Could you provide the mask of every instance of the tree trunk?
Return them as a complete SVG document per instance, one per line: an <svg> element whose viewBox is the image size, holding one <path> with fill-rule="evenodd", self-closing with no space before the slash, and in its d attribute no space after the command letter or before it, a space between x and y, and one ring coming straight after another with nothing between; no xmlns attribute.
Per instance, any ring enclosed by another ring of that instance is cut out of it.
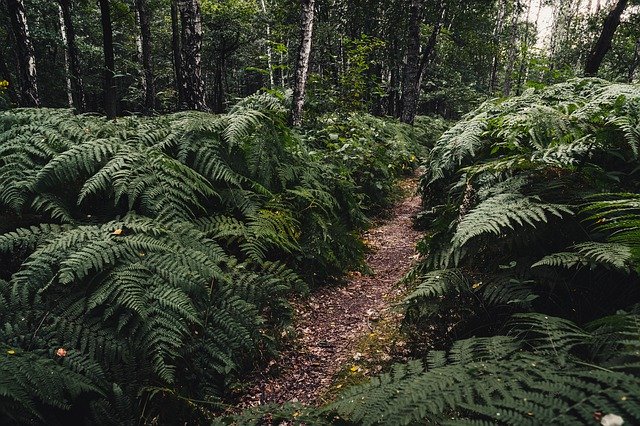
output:
<svg viewBox="0 0 640 426"><path fill-rule="evenodd" d="M403 75L402 92L402 112L400 118L402 122L412 124L417 110L419 91L417 84L419 78L420 54L420 42L422 15L422 0L412 0L411 4L408 34L407 59Z"/></svg>
<svg viewBox="0 0 640 426"><path fill-rule="evenodd" d="M614 8L609 13L604 23L602 31L587 59L584 72L586 76L595 76L597 73L606 54L611 47L612 40L616 30L620 24L620 18L627 5L627 0L618 0Z"/></svg>
<svg viewBox="0 0 640 426"><path fill-rule="evenodd" d="M143 110L147 114L155 109L155 94L154 77L152 59L152 42L151 37L150 14L147 0L136 0L135 4L139 19L141 46L141 55L143 71L143 83L144 95Z"/></svg>
<svg viewBox="0 0 640 426"><path fill-rule="evenodd" d="M438 37L446 16L447 11L442 1L439 1L436 21L434 22L432 31L426 44L420 50L420 29L422 21L422 0L414 0L412 3L409 27L409 37L407 57L407 64L403 78L402 110L401 117L401 121L406 123L413 124L418 108L420 91L425 73L432 60L434 55ZM416 51L417 53L417 64L416 61Z"/></svg>
<svg viewBox="0 0 640 426"><path fill-rule="evenodd" d="M422 50L418 73L418 78L416 82L416 91L417 95L412 113L413 114L410 123L414 122L416 116L420 91L425 73L432 61L435 53L437 41L442 25L445 21L447 10L441 1L439 7L439 12L437 21L435 23L426 45L422 49Z"/></svg>
<svg viewBox="0 0 640 426"><path fill-rule="evenodd" d="M72 86L70 68L70 60L68 50L67 48L68 44L62 9L59 3L59 19L61 38L63 42L64 48L64 63L66 84L67 94L67 99L69 108L73 108L73 101Z"/></svg>
<svg viewBox="0 0 640 426"><path fill-rule="evenodd" d="M530 30L527 23L529 23L532 5L532 0L529 0L527 8L526 22L524 39L522 45L523 46L522 55L518 72L516 87L516 95L520 95L522 92L522 87L525 82L525 76L526 76L528 67L529 51ZM538 22L538 18L536 18L535 24L535 28L537 28Z"/></svg>
<svg viewBox="0 0 640 426"><path fill-rule="evenodd" d="M75 31L71 14L71 0L58 0L62 20L61 25L63 28L63 41L65 45L65 57L68 58L67 62L68 70L67 77L71 85L71 94L73 102L73 107L79 112L83 112L85 108L85 96L80 68L78 48L76 42Z"/></svg>
<svg viewBox="0 0 640 426"><path fill-rule="evenodd" d="M492 59L491 73L489 79L489 93L493 93L497 84L498 69L500 62L500 38L501 38L504 25L504 20L506 16L507 5L505 0L500 3L500 7L493 33L493 42L496 49Z"/></svg>
<svg viewBox="0 0 640 426"><path fill-rule="evenodd" d="M300 126L302 123L302 118L305 99L305 92L309 68L313 31L315 0L301 0L302 5L301 42L298 54L295 78L291 119L292 126Z"/></svg>
<svg viewBox="0 0 640 426"><path fill-rule="evenodd" d="M273 69L272 49L271 44L271 28L269 23L267 20L266 27L266 41L265 39L267 58L267 62L269 78L270 88L273 88L275 85ZM268 15L265 0L260 0L263 15L268 21Z"/></svg>
<svg viewBox="0 0 640 426"><path fill-rule="evenodd" d="M19 66L20 94L20 101L21 105L26 106L36 107L40 105L37 83L36 66L35 55L33 45L30 38L25 8L23 0L7 0L8 10L10 17L11 24L17 46L17 54Z"/></svg>
<svg viewBox="0 0 640 426"><path fill-rule="evenodd" d="M178 100L178 105L182 105L184 102L182 75L182 60L181 56L180 29L179 15L178 11L177 0L171 0L171 11L172 33L172 47L174 71L174 84Z"/></svg>
<svg viewBox="0 0 640 426"><path fill-rule="evenodd" d="M507 97L510 96L513 79L514 64L515 64L517 54L519 34L518 25L520 13L520 0L516 0L514 7L510 32L510 41L511 45L505 71L505 76L503 88L503 96Z"/></svg>
<svg viewBox="0 0 640 426"><path fill-rule="evenodd" d="M103 90L104 107L105 113L108 119L114 119L117 114L115 76L115 61L113 43L113 34L111 21L109 0L100 0L101 21L103 34L104 73Z"/></svg>
<svg viewBox="0 0 640 426"><path fill-rule="evenodd" d="M181 45L182 79L183 107L192 110L207 110L205 96L204 81L202 77L201 62L202 32L201 17L199 0L178 0L181 24Z"/></svg>

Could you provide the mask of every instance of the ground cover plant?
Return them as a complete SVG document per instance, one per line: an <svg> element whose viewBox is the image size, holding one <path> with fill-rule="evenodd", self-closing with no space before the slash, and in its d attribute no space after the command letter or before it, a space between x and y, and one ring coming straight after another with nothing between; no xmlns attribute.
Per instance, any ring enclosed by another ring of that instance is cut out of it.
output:
<svg viewBox="0 0 640 426"><path fill-rule="evenodd" d="M7 111L0 116L0 201L2 205L0 324L3 362L0 382L1 416L19 423L73 419L98 423L203 419L219 406L230 384L257 362L276 354L278 329L290 320L289 298L316 283L361 265L364 247L358 235L369 223L366 214L374 205L367 197L388 193L367 194L367 177L356 183L348 164L337 165L331 155L316 154L285 125L286 111L280 101L266 94L244 99L227 114L181 113L155 118L123 118L113 122L94 116L76 116L68 110L28 109ZM405 157L390 159L378 180L390 191L393 179L413 162ZM409 157L414 142L379 139L376 143L395 144Z"/></svg>
<svg viewBox="0 0 640 426"><path fill-rule="evenodd" d="M640 87L594 79L577 79L542 89L528 91L518 97L488 101L445 132L430 152L421 186L424 209L418 220L428 232L418 246L423 257L403 281L410 286L404 302L405 315L403 327L412 345L413 361L396 364L385 373L344 391L331 403L318 409L297 405L269 406L244 413L243 417L218 420L220 424L238 423L261 424L265 418L288 419L315 424L573 424L609 421L632 423L640 417L640 358L639 217L637 163L640 140Z"/></svg>
<svg viewBox="0 0 640 426"><path fill-rule="evenodd" d="M508 99L488 101L445 133L431 152L422 184L425 209L420 219L429 230L419 246L424 258L406 279L413 286L406 299L405 328L413 339L417 360L400 366L364 385L347 390L329 410L355 424L409 424L429 421L444 424L586 424L612 413L631 423L640 416L640 404L638 304L640 297L638 274L638 147L640 143L640 88L636 85L614 84L595 79L577 79ZM441 334L434 334L432 324L440 324Z"/></svg>

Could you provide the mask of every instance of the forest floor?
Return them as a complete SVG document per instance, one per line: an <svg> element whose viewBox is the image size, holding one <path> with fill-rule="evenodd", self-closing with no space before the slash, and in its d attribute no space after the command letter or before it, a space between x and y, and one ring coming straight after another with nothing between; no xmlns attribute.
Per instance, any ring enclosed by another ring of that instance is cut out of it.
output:
<svg viewBox="0 0 640 426"><path fill-rule="evenodd" d="M402 354L405 346L399 327L402 316L396 304L405 292L397 283L409 270L417 257L414 247L422 234L413 228L413 221L420 208L420 197L416 194L417 176L402 180L399 184L402 196L391 209L384 219L380 219L363 237L371 250L366 260L371 272L367 274L356 272L349 274L344 285L322 287L303 300L294 302L295 316L294 325L296 337L280 356L250 380L251 386L243 391L236 409L272 403L297 402L311 405L323 403L344 386L361 381L365 377L378 373L388 363Z"/></svg>

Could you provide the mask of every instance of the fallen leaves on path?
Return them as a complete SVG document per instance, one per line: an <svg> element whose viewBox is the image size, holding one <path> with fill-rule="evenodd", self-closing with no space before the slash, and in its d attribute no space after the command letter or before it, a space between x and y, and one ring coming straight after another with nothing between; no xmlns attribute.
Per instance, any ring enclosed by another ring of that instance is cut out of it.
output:
<svg viewBox="0 0 640 426"><path fill-rule="evenodd" d="M362 367L352 363L363 356L354 349L358 340L373 330L372 324L379 320L390 308L391 301L398 298L402 291L396 284L408 271L415 259L415 246L421 234L413 228L413 219L420 209L420 200L416 193L416 179L412 178L401 182L402 188L407 195L395 205L387 218L365 234L364 238L372 250L366 260L373 273L369 276L357 272L349 274L348 283L340 287L328 286L315 291L308 299L295 304L296 319L295 326L297 337L294 345L284 351L276 362L271 362L267 368L256 377L256 383L248 389L240 399L236 409L271 403L282 403L289 401L313 404L330 386L335 374L346 365L352 364L352 373L359 373Z"/></svg>

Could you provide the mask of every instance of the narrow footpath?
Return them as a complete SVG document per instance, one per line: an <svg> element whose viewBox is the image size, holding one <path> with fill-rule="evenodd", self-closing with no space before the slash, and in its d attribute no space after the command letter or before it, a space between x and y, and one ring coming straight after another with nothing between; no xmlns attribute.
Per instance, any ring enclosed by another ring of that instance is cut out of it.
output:
<svg viewBox="0 0 640 426"><path fill-rule="evenodd" d="M363 236L371 251L366 260L372 271L371 275L356 273L349 274L347 285L325 287L314 292L309 298L295 304L295 328L297 336L294 346L284 351L281 356L255 378L255 384L245 392L236 408L243 408L270 403L299 402L306 404L319 403L318 398L326 392L338 371L360 354L355 351L357 342L373 330L372 324L389 314L393 302L403 291L396 284L409 270L416 257L415 246L422 233L413 229L413 220L420 208L420 198L416 193L417 177L412 177L399 182L404 197L396 203L389 213L388 218L380 221Z"/></svg>

